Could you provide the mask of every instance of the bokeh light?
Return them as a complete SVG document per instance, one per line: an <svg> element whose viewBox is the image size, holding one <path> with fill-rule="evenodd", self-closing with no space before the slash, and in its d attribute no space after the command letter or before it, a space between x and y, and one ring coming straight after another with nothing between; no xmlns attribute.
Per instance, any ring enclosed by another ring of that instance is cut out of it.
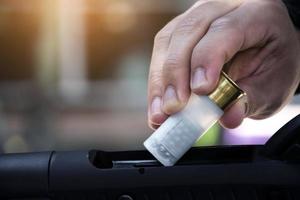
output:
<svg viewBox="0 0 300 200"><path fill-rule="evenodd" d="M153 132L147 125L147 77L154 37L157 32L170 20L191 6L196 0L142 0L0 0L0 64L1 68L0 79L0 153L52 150L68 150L87 149L120 150L143 149L142 142ZM196 146L203 145L262 143L268 139L279 127L299 112L300 99L296 97L292 103L274 117L264 121L256 121L246 120L242 126L234 130L224 130L217 124L202 138L197 142Z"/></svg>
<svg viewBox="0 0 300 200"><path fill-rule="evenodd" d="M104 25L107 30L112 32L113 33L119 33L121 34L122 32L130 30L133 26L137 25L137 15L136 15L134 6L129 2L131 1L112 1L105 7L104 12Z"/></svg>

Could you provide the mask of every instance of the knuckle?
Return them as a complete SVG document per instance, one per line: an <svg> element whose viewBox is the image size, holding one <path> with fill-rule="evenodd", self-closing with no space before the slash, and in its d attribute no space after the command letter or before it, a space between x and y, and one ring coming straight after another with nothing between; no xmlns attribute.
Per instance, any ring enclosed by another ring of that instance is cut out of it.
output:
<svg viewBox="0 0 300 200"><path fill-rule="evenodd" d="M207 53L212 51L211 50L208 46L201 46L203 47L196 46L193 51L192 53L191 62L191 66L193 67L197 67L201 65L202 66L209 66L210 63L216 55L216 51L213 53L215 54Z"/></svg>
<svg viewBox="0 0 300 200"><path fill-rule="evenodd" d="M166 59L164 63L164 64L163 68L164 72L172 72L177 70L180 69L180 65L179 56L176 54L169 54Z"/></svg>
<svg viewBox="0 0 300 200"><path fill-rule="evenodd" d="M214 7L218 1L214 0L201 0L203 1L199 1L195 4L194 4L193 8L188 14L188 15L183 18L178 24L175 29L174 34L186 35L194 32L200 28L202 29L206 27L209 23L210 19L208 14L203 12L204 7ZM200 16L199 13L203 13Z"/></svg>
<svg viewBox="0 0 300 200"><path fill-rule="evenodd" d="M184 18L177 26L174 32L175 35L178 35L183 36L189 34L193 32L197 29L200 22L199 21L196 17L192 16L191 16Z"/></svg>
<svg viewBox="0 0 300 200"><path fill-rule="evenodd" d="M149 73L149 87L152 88L157 88L161 87L162 79L163 78L162 71L160 70L156 70Z"/></svg>
<svg viewBox="0 0 300 200"><path fill-rule="evenodd" d="M236 20L230 17L223 17L216 20L212 23L210 27L210 31L214 32L218 32L226 30L232 30L239 31L238 24L239 22Z"/></svg>
<svg viewBox="0 0 300 200"><path fill-rule="evenodd" d="M208 0L200 0L196 2L195 2L192 7L192 8L196 8L200 6L202 4L204 4L202 3Z"/></svg>
<svg viewBox="0 0 300 200"><path fill-rule="evenodd" d="M163 29L159 31L154 38L154 42L156 45L160 45L163 44L168 43L171 37L172 33L169 31L167 31Z"/></svg>
<svg viewBox="0 0 300 200"><path fill-rule="evenodd" d="M200 0L196 2L195 2L193 6L191 7L196 8L197 8L203 5L209 4L216 1L217 0Z"/></svg>

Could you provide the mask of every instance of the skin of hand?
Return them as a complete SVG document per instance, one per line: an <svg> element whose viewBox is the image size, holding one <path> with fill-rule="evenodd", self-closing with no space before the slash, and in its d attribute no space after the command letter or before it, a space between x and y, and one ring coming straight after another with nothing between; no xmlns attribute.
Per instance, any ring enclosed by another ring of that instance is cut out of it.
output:
<svg viewBox="0 0 300 200"><path fill-rule="evenodd" d="M172 20L162 29L155 36L148 83L148 123L151 128L156 129L171 115L182 109L187 102L191 92L201 95L207 95L216 87L220 73L222 69L246 92L246 96L226 110L220 121L223 126L230 128L238 127L245 117L256 119L267 118L281 109L292 97L299 83L300 75L300 46L299 33L293 25L284 4L279 0L200 0L185 12Z"/></svg>

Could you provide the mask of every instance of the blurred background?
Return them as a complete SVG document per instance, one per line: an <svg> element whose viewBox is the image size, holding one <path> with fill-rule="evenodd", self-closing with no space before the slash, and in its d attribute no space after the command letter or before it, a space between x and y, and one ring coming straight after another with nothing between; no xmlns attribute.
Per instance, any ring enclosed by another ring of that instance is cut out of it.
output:
<svg viewBox="0 0 300 200"><path fill-rule="evenodd" d="M142 0L0 0L0 153L17 152L40 151L52 149L61 150L89 149L93 148L107 150L125 150L142 149L142 142L153 132L147 127L146 112L146 98L147 76L154 36L168 21L191 6L195 0ZM233 130L225 130L216 124L196 145L262 144L286 122L300 112L300 100L296 97L290 105L273 117L266 120L255 121L247 119L241 126Z"/></svg>

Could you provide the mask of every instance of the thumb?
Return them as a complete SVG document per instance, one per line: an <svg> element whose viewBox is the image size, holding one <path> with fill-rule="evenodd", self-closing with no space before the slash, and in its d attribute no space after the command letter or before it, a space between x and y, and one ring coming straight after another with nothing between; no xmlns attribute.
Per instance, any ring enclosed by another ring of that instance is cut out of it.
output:
<svg viewBox="0 0 300 200"><path fill-rule="evenodd" d="M229 61L240 51L253 47L266 45L265 44L268 38L267 28L261 28L253 30L255 26L253 26L253 20L248 20L251 19L257 20L252 16L246 16L253 12L246 12L247 8L243 8L243 4L241 7L222 17L213 22L205 35L194 48L191 59L191 80L190 87L193 92L200 95L210 93L216 86L222 69L225 63ZM240 16L244 16L241 20Z"/></svg>
<svg viewBox="0 0 300 200"><path fill-rule="evenodd" d="M230 128L235 128L241 124L243 120L246 116L248 111L248 105L247 96L244 96L241 98L225 112L223 116L221 117L220 122L221 123L223 127Z"/></svg>

